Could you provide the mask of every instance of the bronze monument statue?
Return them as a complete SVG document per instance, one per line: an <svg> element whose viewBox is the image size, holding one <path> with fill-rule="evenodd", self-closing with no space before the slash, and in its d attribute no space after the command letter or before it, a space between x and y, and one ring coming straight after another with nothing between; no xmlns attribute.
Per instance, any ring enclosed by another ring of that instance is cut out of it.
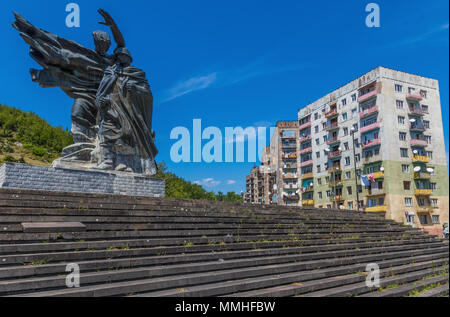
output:
<svg viewBox="0 0 450 317"><path fill-rule="evenodd" d="M117 46L112 55L107 55L111 42L108 33L101 31L93 32L95 50L88 49L72 41L64 39L34 26L18 14L14 13L16 20L12 26L19 31L21 36L30 47L30 56L44 68L40 70L30 69L32 80L44 87L59 87L70 97L74 99L72 110L72 132L75 144L64 149L61 158L52 163L54 167L108 171L122 171L148 175L154 175L156 171L155 157L158 152L155 145L155 134L152 128L153 98L149 84L143 71L131 65L133 60L131 54L125 47L125 41L117 25L107 12L101 9L97 11L103 16L105 22L98 22L110 28Z"/></svg>

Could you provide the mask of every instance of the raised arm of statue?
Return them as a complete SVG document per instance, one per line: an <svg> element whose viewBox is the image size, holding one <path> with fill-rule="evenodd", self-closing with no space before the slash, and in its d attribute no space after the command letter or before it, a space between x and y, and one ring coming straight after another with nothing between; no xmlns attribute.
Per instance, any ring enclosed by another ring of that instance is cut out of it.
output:
<svg viewBox="0 0 450 317"><path fill-rule="evenodd" d="M125 41L122 34L117 25L111 16L105 11L101 9L97 10L101 16L105 19L105 22L100 21L99 23L103 25L111 27L110 28L114 38L117 45L116 49L119 48L125 47Z"/></svg>

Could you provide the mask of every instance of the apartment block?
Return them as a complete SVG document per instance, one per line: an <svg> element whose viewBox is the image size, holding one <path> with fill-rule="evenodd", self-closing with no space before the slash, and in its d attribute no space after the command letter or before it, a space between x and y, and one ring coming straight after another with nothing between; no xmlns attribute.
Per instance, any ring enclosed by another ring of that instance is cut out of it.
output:
<svg viewBox="0 0 450 317"><path fill-rule="evenodd" d="M312 201L315 207L357 209L384 214L387 218L413 225L436 234L441 233L443 222L448 222L449 215L448 198L449 188L438 81L431 79L382 67L379 67L327 95L298 111L300 144L298 151L300 158L300 174L302 190L302 201Z"/></svg>
<svg viewBox="0 0 450 317"><path fill-rule="evenodd" d="M442 225L449 220L449 185L438 80L381 67L371 71L302 108L298 112L298 121L278 121L269 147L264 149L263 171L270 171L275 187L264 188L265 193L271 193L270 199L266 199L261 203L276 203L282 205L315 206L321 208L333 208L357 210L382 214L387 218L417 227L437 235L442 234Z"/></svg>

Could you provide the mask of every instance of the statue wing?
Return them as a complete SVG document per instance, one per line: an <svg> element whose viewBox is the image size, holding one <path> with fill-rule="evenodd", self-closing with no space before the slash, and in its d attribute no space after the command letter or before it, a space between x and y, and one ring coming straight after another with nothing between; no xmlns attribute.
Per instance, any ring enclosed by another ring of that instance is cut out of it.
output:
<svg viewBox="0 0 450 317"><path fill-rule="evenodd" d="M30 56L40 65L45 69L40 71L32 70L32 79L45 87L60 86L66 93L71 90L78 90L87 87L98 87L102 77L104 69L109 65L108 59L98 54L93 50L86 48L79 44L73 41L67 40L56 35L48 32L33 25L22 16L16 13L14 13L16 19L12 25L16 29L20 32L20 35L30 47Z"/></svg>

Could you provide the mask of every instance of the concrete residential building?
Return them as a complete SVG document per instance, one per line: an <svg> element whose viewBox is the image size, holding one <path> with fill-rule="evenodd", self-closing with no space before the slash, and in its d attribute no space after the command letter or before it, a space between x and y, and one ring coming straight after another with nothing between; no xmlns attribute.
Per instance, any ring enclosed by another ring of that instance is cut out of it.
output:
<svg viewBox="0 0 450 317"><path fill-rule="evenodd" d="M327 95L298 111L299 127L299 156L302 202L318 207L329 208L335 207L349 209L357 209L359 204L360 210L385 214L387 218L410 224L436 234L442 233L442 223L448 222L449 214L448 200L449 187L438 81L382 67L379 67ZM365 184L369 179L369 186L363 186L361 177L355 177L355 169L357 175L363 175Z"/></svg>

